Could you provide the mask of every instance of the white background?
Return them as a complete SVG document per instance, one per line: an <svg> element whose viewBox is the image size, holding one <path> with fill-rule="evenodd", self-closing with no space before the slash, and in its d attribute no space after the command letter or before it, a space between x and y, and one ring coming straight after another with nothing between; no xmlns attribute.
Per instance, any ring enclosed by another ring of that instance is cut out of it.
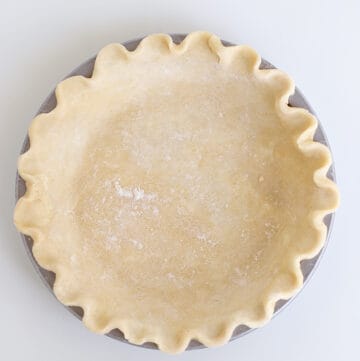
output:
<svg viewBox="0 0 360 361"><path fill-rule="evenodd" d="M358 229L360 196L359 146L360 120L359 93L360 75L359 68L360 2L356 0L329 1L259 1L255 0L239 1L154 1L97 1L82 0L64 1L34 0L28 1L2 0L0 10L0 113L0 360L78 360L172 360L174 356L126 345L106 337L93 334L59 304L41 282L30 263L20 239L12 223L16 161L28 124L42 101L57 82L79 64L110 42L120 42L155 32L188 32L201 29L210 31L229 41L250 44L265 58L291 75L317 112L326 131L333 149L339 186L342 198L341 207L337 213L331 241L319 268L305 289L293 303L267 326L241 339L219 348L188 352L174 357L179 360L275 360L279 361L360 360L359 334L360 316L360 239Z"/></svg>

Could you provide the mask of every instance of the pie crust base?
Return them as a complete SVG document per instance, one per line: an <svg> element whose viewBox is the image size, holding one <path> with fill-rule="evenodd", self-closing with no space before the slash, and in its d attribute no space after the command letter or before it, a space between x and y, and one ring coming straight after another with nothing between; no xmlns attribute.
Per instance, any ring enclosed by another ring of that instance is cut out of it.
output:
<svg viewBox="0 0 360 361"><path fill-rule="evenodd" d="M173 43L170 36L161 34L145 37L135 51L129 52L121 44L111 44L102 49L97 57L92 78L77 76L62 81L56 88L57 107L49 113L37 115L29 127L30 149L19 158L19 173L26 183L26 193L18 202L14 215L17 228L34 239L33 254L40 266L56 273L54 293L63 304L82 307L84 311L83 323L94 332L105 333L118 328L131 343L155 342L161 350L172 353L182 352L193 338L207 346L219 345L228 341L235 327L241 324L254 328L265 324L272 316L276 300L291 298L302 285L301 260L314 257L323 246L327 231L322 219L337 207L338 195L335 184L326 177L331 161L330 152L324 145L312 141L318 121L304 109L288 107L288 99L295 89L290 78L279 70L259 70L260 57L248 46L225 47L216 36L203 32L189 34L179 46Z"/></svg>

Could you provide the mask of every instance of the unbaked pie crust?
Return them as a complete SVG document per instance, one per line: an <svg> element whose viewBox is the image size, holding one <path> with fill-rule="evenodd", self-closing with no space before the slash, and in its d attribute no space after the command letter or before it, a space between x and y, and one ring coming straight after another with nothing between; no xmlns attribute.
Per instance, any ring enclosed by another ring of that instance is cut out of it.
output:
<svg viewBox="0 0 360 361"><path fill-rule="evenodd" d="M62 81L56 88L57 107L49 113L40 114L32 122L29 130L30 148L19 160L19 173L26 183L27 190L16 206L15 222L19 230L34 240L33 253L40 266L57 274L53 292L62 303L81 307L84 311L83 321L88 328L101 334L119 328L131 343L155 342L162 351L174 353L183 351L193 338L210 347L227 342L236 326L243 324L252 328L261 326L271 318L276 300L291 298L302 285L301 260L314 257L323 246L327 230L322 219L337 207L338 195L335 184L326 177L331 161L329 150L312 139L318 122L305 109L288 107L288 98L294 91L293 81L279 70L259 70L260 57L248 46L225 47L216 36L203 32L191 33L179 46L167 35L153 35L145 38L135 51L129 52L121 44L111 44L102 49L97 57L92 78L77 76Z"/></svg>

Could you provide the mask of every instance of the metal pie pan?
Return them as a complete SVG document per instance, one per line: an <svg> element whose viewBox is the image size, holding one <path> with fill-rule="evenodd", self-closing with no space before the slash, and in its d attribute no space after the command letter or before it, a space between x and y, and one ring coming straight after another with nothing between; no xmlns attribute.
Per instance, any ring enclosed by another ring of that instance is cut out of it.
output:
<svg viewBox="0 0 360 361"><path fill-rule="evenodd" d="M328 243L331 230L334 219L334 213L325 216L324 222L327 227L327 234L325 243L318 255L311 259L301 261L301 267L305 285L309 280L315 270ZM32 263L45 285L54 296L53 287L55 279L55 274L41 267L34 258L32 251L33 240L28 235L20 234L29 257ZM80 65L64 78L80 75L87 77L91 77L96 57L96 55ZM295 93L289 98L289 105L306 109L311 113L315 115L314 111L300 91L296 88ZM36 115L49 112L56 107L55 89L53 90L41 105ZM26 186L24 181L17 172L15 189L16 197L16 201L25 194ZM231 341L235 340L255 330L244 325L239 325L234 331L230 340ZM330 148L329 144L324 131L319 121L314 139ZM106 335L119 341L131 344L125 338L123 334L120 330L114 329ZM279 300L276 304L273 317L286 307L297 295L288 300ZM80 320L83 316L83 311L80 307L70 306L64 306L75 316ZM143 38L132 40L122 44L130 51L135 49ZM188 345L187 350L191 350L205 348L204 345L193 339ZM186 34L172 34L171 37L175 43L179 43L185 38ZM22 154L28 150L29 146L29 137L26 135L20 154ZM159 349L155 343L148 342L141 345L133 345L151 349ZM271 68L275 68L272 64L262 58L260 68L264 69ZM335 181L335 170L333 165L329 168L328 177ZM225 46L235 45L227 41L222 41Z"/></svg>

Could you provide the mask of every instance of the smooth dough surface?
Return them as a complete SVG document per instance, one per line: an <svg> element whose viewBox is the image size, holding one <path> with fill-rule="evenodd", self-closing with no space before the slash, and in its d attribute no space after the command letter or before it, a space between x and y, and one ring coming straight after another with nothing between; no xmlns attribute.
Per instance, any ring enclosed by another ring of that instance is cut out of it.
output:
<svg viewBox="0 0 360 361"><path fill-rule="evenodd" d="M15 221L20 231L34 238L33 253L40 265L56 273L55 294L63 304L81 306L84 310L84 323L92 330L104 333L118 327L132 343L155 342L165 352L179 352L185 349L190 339L196 339L208 346L225 343L239 323L256 328L270 319L277 299L290 297L303 285L299 261L314 256L322 247L327 231L321 220L337 206L337 188L325 176L331 162L329 152L325 147L312 141L317 120L303 109L288 108L287 101L294 88L291 80L279 70L259 70L260 57L247 46L224 47L216 36L206 33L192 33L178 46L166 35L155 35L145 38L133 53L118 44L110 44L99 53L92 78L74 77L59 83L56 92L58 105L52 112L35 117L29 132L31 147L19 160L19 170L27 185L27 191L16 207Z"/></svg>

